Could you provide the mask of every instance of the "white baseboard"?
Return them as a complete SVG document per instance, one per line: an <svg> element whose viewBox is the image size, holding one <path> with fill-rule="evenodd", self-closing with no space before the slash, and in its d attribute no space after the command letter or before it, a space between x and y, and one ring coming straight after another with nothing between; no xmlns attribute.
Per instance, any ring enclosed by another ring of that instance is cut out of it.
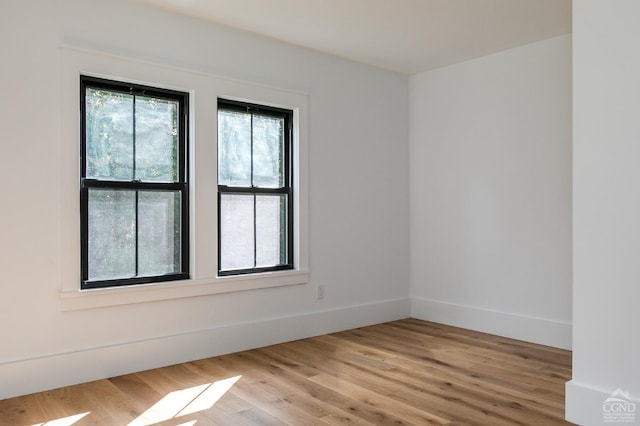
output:
<svg viewBox="0 0 640 426"><path fill-rule="evenodd" d="M410 305L408 298L390 300L298 315L216 327L187 333L71 352L55 354L0 364L0 399L8 398L145 370L300 339L409 317Z"/></svg>
<svg viewBox="0 0 640 426"><path fill-rule="evenodd" d="M636 399L631 400L633 404L631 416L634 421L628 420L624 422L614 417L620 412L616 411L613 414L614 418L605 420L604 413L605 409L604 402L617 390L613 389L604 390L595 388L572 380L566 383L565 416L568 421L583 426L607 425L616 424L640 424L640 402Z"/></svg>
<svg viewBox="0 0 640 426"><path fill-rule="evenodd" d="M427 299L411 297L411 317L488 333L564 349L572 349L572 325L568 323L519 315L511 313L497 311Z"/></svg>

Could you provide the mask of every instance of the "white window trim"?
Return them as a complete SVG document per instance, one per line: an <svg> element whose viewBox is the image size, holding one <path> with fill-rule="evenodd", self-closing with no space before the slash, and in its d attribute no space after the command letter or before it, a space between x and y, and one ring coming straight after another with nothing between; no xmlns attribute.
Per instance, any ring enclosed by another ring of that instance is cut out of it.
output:
<svg viewBox="0 0 640 426"><path fill-rule="evenodd" d="M61 80L61 131L60 135L61 211L61 280L59 291L62 311L69 311L184 298L293 285L305 284L309 282L308 182L308 94L297 91L238 81L200 72L188 70L67 46L60 46ZM79 83L81 74L190 92L190 256L190 280L88 290L80 290L79 163ZM217 98L232 99L290 109L294 110L294 269L290 270L238 276L217 277L217 153Z"/></svg>

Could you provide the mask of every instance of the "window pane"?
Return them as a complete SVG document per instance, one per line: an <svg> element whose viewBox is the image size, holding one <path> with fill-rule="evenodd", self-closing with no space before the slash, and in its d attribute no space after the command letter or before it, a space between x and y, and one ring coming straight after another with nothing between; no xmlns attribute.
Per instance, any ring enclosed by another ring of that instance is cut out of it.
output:
<svg viewBox="0 0 640 426"><path fill-rule="evenodd" d="M135 102L135 134L136 138L135 149L136 166L135 179L146 181L174 182L178 180L178 102L149 97L137 96Z"/></svg>
<svg viewBox="0 0 640 426"><path fill-rule="evenodd" d="M138 225L139 230L138 237L138 276L146 276L162 275L169 273L177 273L181 271L181 212L180 193L176 191L140 191L138 195L138 208L139 212Z"/></svg>
<svg viewBox="0 0 640 426"><path fill-rule="evenodd" d="M134 179L133 166L133 95L97 89L87 88L86 93L86 178L106 178L116 180L130 180Z"/></svg>
<svg viewBox="0 0 640 426"><path fill-rule="evenodd" d="M220 110L218 113L218 184L230 186L251 187L251 114L232 111Z"/></svg>
<svg viewBox="0 0 640 426"><path fill-rule="evenodd" d="M99 190L89 190L88 195L88 280L101 280L123 278L135 277L135 248L136 240L135 217L135 191Z"/></svg>
<svg viewBox="0 0 640 426"><path fill-rule="evenodd" d="M256 187L277 188L283 186L283 145L284 141L283 134L284 121L282 118L254 115L253 122L253 182Z"/></svg>
<svg viewBox="0 0 640 426"><path fill-rule="evenodd" d="M262 267L275 266L287 263L286 254L286 196L282 195L270 196L261 196L256 196L256 267Z"/></svg>
<svg viewBox="0 0 640 426"><path fill-rule="evenodd" d="M254 268L254 195L221 194L220 217L220 239L221 261L220 270L226 270Z"/></svg>

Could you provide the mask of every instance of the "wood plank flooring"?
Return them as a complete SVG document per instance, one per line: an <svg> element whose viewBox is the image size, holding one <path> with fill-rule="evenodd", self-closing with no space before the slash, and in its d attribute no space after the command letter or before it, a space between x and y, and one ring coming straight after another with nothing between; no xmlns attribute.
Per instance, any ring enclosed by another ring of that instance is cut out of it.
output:
<svg viewBox="0 0 640 426"><path fill-rule="evenodd" d="M0 426L38 425L43 426L119 425L142 426L152 425L181 426L226 425L332 425L339 424L372 425L545 425L564 424L564 385L571 377L571 352L414 319L406 319L303 340L172 366L0 401Z"/></svg>

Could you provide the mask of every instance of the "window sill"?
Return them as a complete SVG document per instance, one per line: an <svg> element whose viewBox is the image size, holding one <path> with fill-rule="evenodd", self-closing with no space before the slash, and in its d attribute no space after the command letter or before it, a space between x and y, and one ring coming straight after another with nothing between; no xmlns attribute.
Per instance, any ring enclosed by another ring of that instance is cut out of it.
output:
<svg viewBox="0 0 640 426"><path fill-rule="evenodd" d="M202 296L267 288L293 285L306 284L309 279L309 272L305 270L298 270L294 271L281 271L258 274L209 278L207 279L189 280L124 287L60 292L62 311L73 311L123 305Z"/></svg>

